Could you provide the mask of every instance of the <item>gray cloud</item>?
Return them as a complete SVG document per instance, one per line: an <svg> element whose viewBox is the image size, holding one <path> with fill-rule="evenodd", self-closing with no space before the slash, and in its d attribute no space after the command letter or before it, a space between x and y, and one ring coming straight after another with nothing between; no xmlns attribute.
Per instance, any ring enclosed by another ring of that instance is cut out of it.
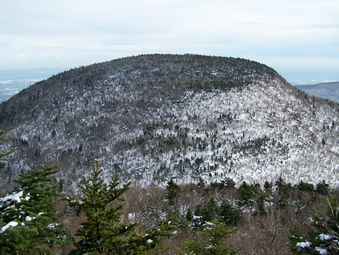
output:
<svg viewBox="0 0 339 255"><path fill-rule="evenodd" d="M333 71L339 66L339 1L335 0L262 0L258 1L246 0L231 1L212 0L208 1L196 0L181 1L177 0L128 0L124 1L108 0L61 0L57 1L47 0L14 0L2 2L0 10L0 69L36 68L41 67L71 67L98 62L120 57L145 53L195 53L241 57L248 58L263 62L278 69L298 68L305 69L327 68Z"/></svg>

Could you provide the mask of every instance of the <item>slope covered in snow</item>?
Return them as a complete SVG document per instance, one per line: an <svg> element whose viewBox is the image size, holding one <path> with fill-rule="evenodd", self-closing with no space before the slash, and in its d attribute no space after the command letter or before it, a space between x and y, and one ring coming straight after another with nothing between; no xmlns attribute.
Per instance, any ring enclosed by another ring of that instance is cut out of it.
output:
<svg viewBox="0 0 339 255"><path fill-rule="evenodd" d="M164 183L174 176L181 183L199 181L200 177L208 181L218 181L230 177L238 183L245 181L262 183L266 181L274 181L280 177L292 183L303 181L315 183L323 180L334 186L338 186L339 156L338 104L308 96L289 84L271 68L255 62L242 59L188 55L145 55L121 59L71 70L52 77L25 90L0 106L0 118L1 128L16 125L16 129L10 133L14 140L6 149L16 148L9 163L4 165L0 174L5 183L9 182L20 172L44 163L60 162L60 178L64 189L74 192L80 177L87 174L94 164L94 159L99 159L107 178L117 173L124 182L130 180L136 184Z"/></svg>

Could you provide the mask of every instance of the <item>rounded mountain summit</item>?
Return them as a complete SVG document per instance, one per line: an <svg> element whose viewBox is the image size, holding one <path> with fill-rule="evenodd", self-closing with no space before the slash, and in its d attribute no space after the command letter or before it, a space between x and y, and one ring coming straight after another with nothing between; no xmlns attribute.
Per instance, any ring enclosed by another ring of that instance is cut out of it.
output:
<svg viewBox="0 0 339 255"><path fill-rule="evenodd" d="M314 183L325 181L333 186L338 186L339 158L339 106L335 103L309 96L289 84L273 69L259 63L243 59L194 55L140 55L74 69L59 74L31 86L0 105L0 128L17 127L7 135L13 139L5 145L7 150L14 149L9 161L1 166L0 177L3 181L2 190L8 189L12 180L20 173L47 163L60 163L58 177L65 191L76 192L80 177L89 175L95 160L99 160L105 179L117 174L123 182L128 181L138 185L161 184L173 178L179 183L197 182L201 180L208 182L217 182L230 178L239 184L243 181L262 184L266 181L275 181L281 177L287 182L296 183L302 181Z"/></svg>

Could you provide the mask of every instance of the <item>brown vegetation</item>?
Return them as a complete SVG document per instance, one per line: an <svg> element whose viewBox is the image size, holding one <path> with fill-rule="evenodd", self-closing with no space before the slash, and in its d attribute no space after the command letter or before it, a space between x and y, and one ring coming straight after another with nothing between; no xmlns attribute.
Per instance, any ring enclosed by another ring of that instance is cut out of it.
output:
<svg viewBox="0 0 339 255"><path fill-rule="evenodd" d="M183 254L183 250L188 239L194 238L196 231L201 229L194 229L192 221L187 219L190 210L194 215L198 207L207 204L213 199L217 208L224 201L228 201L240 215L239 221L230 227L235 227L236 231L228 241L228 245L239 248L239 255L260 254L277 254L281 255L290 254L289 247L289 235L292 230L296 229L306 234L310 229L312 218L316 215L323 212L327 202L327 196L321 195L314 191L305 191L299 186L292 187L286 184L283 194L281 187L275 187L264 191L256 185L249 185L253 192L252 197L245 206L241 201L243 198L239 191L242 188L228 187L220 184L204 185L189 184L179 185L180 191L175 199L175 205L170 205L167 198L168 188L152 185L145 187L133 186L125 194L125 206L122 220L139 223L139 232L143 233L145 229L155 226L158 220L173 214L179 215L179 227L174 237L162 239L163 248L148 253L152 254L164 254L168 255ZM81 222L85 220L84 215L77 215L73 208L69 207L66 201L57 200L59 218L69 227L73 236ZM67 247L63 250L55 251L55 254L68 254L72 247ZM264 209L259 206L260 196L264 196ZM331 191L332 196L338 197L338 191ZM212 211L216 208L208 208ZM285 203L281 204L283 198Z"/></svg>

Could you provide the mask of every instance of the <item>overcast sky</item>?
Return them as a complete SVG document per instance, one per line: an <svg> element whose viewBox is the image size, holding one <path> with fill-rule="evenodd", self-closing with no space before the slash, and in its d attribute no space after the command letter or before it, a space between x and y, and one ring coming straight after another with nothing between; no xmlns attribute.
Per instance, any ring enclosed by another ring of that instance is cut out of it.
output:
<svg viewBox="0 0 339 255"><path fill-rule="evenodd" d="M267 64L282 73L291 72L321 72L339 76L339 0L169 0L24 0L0 0L0 70L11 69L52 68L70 68L127 56L149 53L194 53L210 55L241 57L258 61Z"/></svg>

